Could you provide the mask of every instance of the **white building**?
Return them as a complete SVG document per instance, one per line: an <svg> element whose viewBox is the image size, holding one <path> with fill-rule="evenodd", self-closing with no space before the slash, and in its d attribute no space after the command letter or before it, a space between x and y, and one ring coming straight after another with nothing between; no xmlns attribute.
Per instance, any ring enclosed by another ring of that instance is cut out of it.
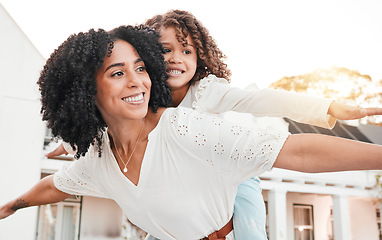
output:
<svg viewBox="0 0 382 240"><path fill-rule="evenodd" d="M341 240L361 240L365 239L378 240L380 224L379 205L374 203L376 193L373 189L375 172L369 171L323 174L304 174L285 170L276 169L261 176L264 197L267 207L269 236L271 240L311 239L322 240L332 239ZM0 4L0 74L0 126L2 135L0 146L2 156L0 160L0 205L15 198L35 184L41 177L54 172L72 157L62 157L54 159L46 159L43 154L57 147L57 143L51 142L44 124L41 120L38 88L36 82L45 60L23 32ZM4 220L0 220L0 240L8 240L21 239L25 240L46 239L64 240L69 239L93 240L98 239L138 239L138 233L123 221L121 210L114 201L91 197L73 198L60 203L41 207L33 207L20 210L15 214ZM293 132L324 131L324 130L277 119L262 118L261 123L287 129L289 123ZM361 130L369 139L378 144L382 144L377 132L381 133L381 128L362 126ZM331 132L342 136L343 132L360 139L359 130L345 125L338 125L340 128Z"/></svg>

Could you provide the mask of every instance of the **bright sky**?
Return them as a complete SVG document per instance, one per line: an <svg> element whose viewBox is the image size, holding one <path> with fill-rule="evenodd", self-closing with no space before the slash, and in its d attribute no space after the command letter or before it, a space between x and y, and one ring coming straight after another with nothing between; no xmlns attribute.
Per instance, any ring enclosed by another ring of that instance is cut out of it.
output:
<svg viewBox="0 0 382 240"><path fill-rule="evenodd" d="M109 30L120 25L140 23L155 14L163 13L171 9L180 9L190 11L208 28L222 50L228 57L228 64L233 73L232 85L243 87L255 82L260 88L265 87L284 76L290 76L306 73L315 69L333 66L344 67L369 75L375 80L382 80L382 0L322 0L318 1L302 0L254 0L250 1L192 0L185 1L155 0L138 0L134 1L122 0L64 0L60 1L52 0L0 0L2 4L46 59L53 50L71 34L91 28L102 28Z"/></svg>

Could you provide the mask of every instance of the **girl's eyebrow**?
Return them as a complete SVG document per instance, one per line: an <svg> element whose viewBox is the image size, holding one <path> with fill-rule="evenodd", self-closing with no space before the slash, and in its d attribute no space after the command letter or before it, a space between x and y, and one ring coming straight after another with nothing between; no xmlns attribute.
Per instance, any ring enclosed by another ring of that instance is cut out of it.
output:
<svg viewBox="0 0 382 240"><path fill-rule="evenodd" d="M106 68L104 72L105 72L111 68L119 66L125 66L125 63L121 62L123 63L115 63L110 65ZM139 58L135 60L134 63L135 64L141 62L142 62L144 61L140 58Z"/></svg>
<svg viewBox="0 0 382 240"><path fill-rule="evenodd" d="M163 45L171 45L171 43L169 42L159 42ZM190 46L196 49L197 49L194 45L187 43L187 46Z"/></svg>

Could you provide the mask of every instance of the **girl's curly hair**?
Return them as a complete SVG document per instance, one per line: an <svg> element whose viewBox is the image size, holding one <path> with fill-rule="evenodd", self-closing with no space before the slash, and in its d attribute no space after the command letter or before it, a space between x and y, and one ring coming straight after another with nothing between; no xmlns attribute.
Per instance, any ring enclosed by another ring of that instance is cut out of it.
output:
<svg viewBox="0 0 382 240"><path fill-rule="evenodd" d="M146 21L145 24L159 31L163 28L174 27L176 32L176 36L179 42L183 44L187 44L186 36L190 36L193 40L198 54L197 70L191 81L192 82L197 81L207 76L212 73L218 77L224 78L230 83L231 72L223 61L226 57L218 47L214 39L210 36L209 32L194 15L189 12L180 10L172 10L164 14L157 15Z"/></svg>
<svg viewBox="0 0 382 240"><path fill-rule="evenodd" d="M171 102L171 95L166 81L168 77L165 71L165 65L162 53L163 49L158 41L159 34L145 27L122 26L108 33L102 29L96 30L92 29L88 31L72 35L55 50L47 61L40 75L38 82L42 101L41 113L51 129L54 137L59 137L70 144L77 151L76 158L85 155L90 145L98 144L100 155L102 151L102 144L101 139L107 126L95 103L95 96L97 92L96 79L96 71L102 66L104 57L110 56L113 46L113 41L117 39L125 40L135 47L138 53L144 62L152 82L151 96L149 104L155 112L160 107L167 107Z"/></svg>

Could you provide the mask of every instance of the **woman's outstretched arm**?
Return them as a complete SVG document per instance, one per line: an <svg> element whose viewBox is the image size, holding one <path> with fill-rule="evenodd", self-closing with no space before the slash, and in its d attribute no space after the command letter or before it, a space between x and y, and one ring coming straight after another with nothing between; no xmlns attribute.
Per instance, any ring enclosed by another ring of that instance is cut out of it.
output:
<svg viewBox="0 0 382 240"><path fill-rule="evenodd" d="M303 172L313 173L324 172L346 171L357 170L377 170L382 169L382 146L351 140L335 137L317 134L297 134L293 135L290 135L286 141L275 162L274 167Z"/></svg>
<svg viewBox="0 0 382 240"><path fill-rule="evenodd" d="M62 192L55 187L53 181L53 175L46 177L41 180L33 187L28 191L17 198L0 207L0 219L6 218L14 213L19 209L28 207L33 206L43 205L45 204L54 203L62 201L71 196L69 194Z"/></svg>

